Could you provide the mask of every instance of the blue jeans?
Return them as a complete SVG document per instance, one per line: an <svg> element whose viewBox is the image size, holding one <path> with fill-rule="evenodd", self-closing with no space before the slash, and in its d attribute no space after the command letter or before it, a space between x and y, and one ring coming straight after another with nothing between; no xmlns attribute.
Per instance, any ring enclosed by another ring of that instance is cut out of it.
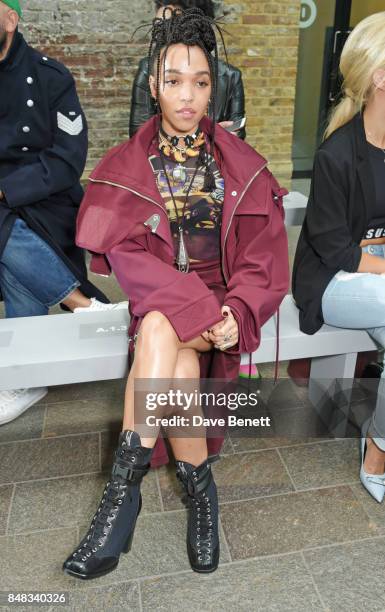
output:
<svg viewBox="0 0 385 612"><path fill-rule="evenodd" d="M340 270L332 279L325 290L322 300L322 310L325 323L337 327L355 329L365 329L381 346L385 348L385 275L366 273L347 273ZM385 366L378 390L376 405L369 430L369 434L376 439L376 444L385 451ZM380 257L385 258L385 245L371 245L363 248L364 252Z"/></svg>
<svg viewBox="0 0 385 612"><path fill-rule="evenodd" d="M49 307L59 303L77 288L81 284L50 246L28 227L22 219L16 219L12 231L5 248L0 258L0 288L4 299L6 318L17 317L36 316L48 314Z"/></svg>

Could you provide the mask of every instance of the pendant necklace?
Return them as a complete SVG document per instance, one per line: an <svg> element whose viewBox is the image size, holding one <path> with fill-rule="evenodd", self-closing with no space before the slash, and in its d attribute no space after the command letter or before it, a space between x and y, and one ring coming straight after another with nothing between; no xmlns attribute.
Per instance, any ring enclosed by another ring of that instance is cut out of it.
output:
<svg viewBox="0 0 385 612"><path fill-rule="evenodd" d="M173 202L178 228L178 251L176 259L176 263L178 267L178 270L184 273L188 273L189 269L189 256L185 245L183 233L183 224L185 216L185 212L189 196L199 168L199 160L197 160L193 176L188 187L182 211L182 217L180 222L178 210L168 174L166 168L163 151L160 148L160 157L162 166L169 190Z"/></svg>

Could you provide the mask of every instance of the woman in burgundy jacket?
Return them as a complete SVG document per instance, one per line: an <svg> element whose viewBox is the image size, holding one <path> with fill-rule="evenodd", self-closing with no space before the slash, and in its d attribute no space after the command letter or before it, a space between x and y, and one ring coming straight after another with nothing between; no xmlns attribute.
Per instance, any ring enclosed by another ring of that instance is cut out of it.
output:
<svg viewBox="0 0 385 612"><path fill-rule="evenodd" d="M212 122L206 115L207 106L215 107L215 74L217 66L217 48L213 22L198 9L174 11L169 19L154 20L149 56L152 69L150 88L160 108L159 115L151 119L128 141L110 151L93 172L79 213L77 243L93 253L92 270L104 274L112 270L129 298L130 315L130 354L134 356L127 383L123 427L110 478L88 533L64 564L64 570L75 577L87 579L105 575L117 566L121 552L128 552L141 505L140 482L152 464L159 465L167 460L164 442L158 437L159 426L139 436L138 430L144 419L143 396L135 393L136 413L134 417L134 382L137 391L139 380L146 379L147 389L168 392L172 379L183 379L183 385L205 378L230 380L237 377L241 353L255 351L259 345L261 327L277 310L288 289L289 280L287 239L283 220L282 191L267 167L267 162L248 145ZM218 439L207 439L205 428L201 427L178 436L178 432L168 436L177 465L177 474L187 493L189 509L187 546L191 567L198 572L211 572L217 568L219 557L217 493L208 458L219 451ZM159 405L153 416L165 416Z"/></svg>

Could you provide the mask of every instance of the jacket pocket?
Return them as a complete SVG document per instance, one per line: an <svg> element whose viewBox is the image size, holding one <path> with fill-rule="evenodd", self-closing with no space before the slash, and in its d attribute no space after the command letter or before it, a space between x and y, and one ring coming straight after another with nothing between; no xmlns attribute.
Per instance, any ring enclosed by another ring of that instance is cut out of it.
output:
<svg viewBox="0 0 385 612"><path fill-rule="evenodd" d="M248 191L244 196L238 205L235 212L235 216L250 215L267 215L269 212L269 205L267 194L268 193L267 186L263 185L263 189L262 193L259 187L257 197L256 197L251 187Z"/></svg>
<svg viewBox="0 0 385 612"><path fill-rule="evenodd" d="M235 215L269 215L271 208L272 202L278 206L283 212L283 196L289 192L280 186L273 175L268 169L264 169L263 173L261 173L254 183L250 185L246 193L241 200L235 212Z"/></svg>

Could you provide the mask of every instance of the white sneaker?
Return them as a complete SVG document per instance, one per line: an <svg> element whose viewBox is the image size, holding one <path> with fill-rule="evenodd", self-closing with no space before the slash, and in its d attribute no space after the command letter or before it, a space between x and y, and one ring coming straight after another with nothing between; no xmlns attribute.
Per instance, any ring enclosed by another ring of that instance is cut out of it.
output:
<svg viewBox="0 0 385 612"><path fill-rule="evenodd" d="M114 304L106 304L99 301L95 298L91 298L91 305L87 307L78 307L74 309L73 313L88 312L109 311L113 310L128 309L128 303L127 301Z"/></svg>
<svg viewBox="0 0 385 612"><path fill-rule="evenodd" d="M5 424L17 418L29 408L43 398L48 392L48 388L43 387L41 388L32 388L4 391L0 391L0 425Z"/></svg>

